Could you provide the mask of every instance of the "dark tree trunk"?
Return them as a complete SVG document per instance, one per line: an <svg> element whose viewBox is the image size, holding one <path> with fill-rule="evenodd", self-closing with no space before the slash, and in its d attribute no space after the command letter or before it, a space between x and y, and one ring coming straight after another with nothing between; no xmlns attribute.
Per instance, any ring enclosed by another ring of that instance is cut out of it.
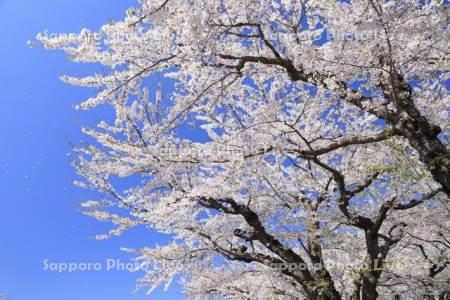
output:
<svg viewBox="0 0 450 300"><path fill-rule="evenodd" d="M378 278L372 273L374 272L369 272L369 273L363 276L362 291L362 300L376 300L378 297L378 293L376 289L377 287Z"/></svg>
<svg viewBox="0 0 450 300"><path fill-rule="evenodd" d="M378 256L380 252L378 237L377 235L378 229L374 231L371 229L365 231L366 244L367 250L367 270L364 270L362 277L362 295L361 300L375 300L378 298L378 294L377 290L378 280L381 274L378 260Z"/></svg>
<svg viewBox="0 0 450 300"><path fill-rule="evenodd" d="M429 123L424 118L419 120L408 119L401 123L399 127L400 134L407 138L410 144L418 153L421 161L426 164L435 181L439 182L442 186L444 192L450 197L450 156L448 151L446 148L437 137L440 132L440 128Z"/></svg>
<svg viewBox="0 0 450 300"><path fill-rule="evenodd" d="M426 165L436 182L440 183L444 192L450 197L450 154L446 147L438 138L442 130L439 126L430 122L420 112L414 102L414 98L412 90L409 85L401 75L397 74L393 80L393 90L394 94L390 97L397 110L396 116L394 122L397 132L408 140L410 144L418 153L421 161Z"/></svg>

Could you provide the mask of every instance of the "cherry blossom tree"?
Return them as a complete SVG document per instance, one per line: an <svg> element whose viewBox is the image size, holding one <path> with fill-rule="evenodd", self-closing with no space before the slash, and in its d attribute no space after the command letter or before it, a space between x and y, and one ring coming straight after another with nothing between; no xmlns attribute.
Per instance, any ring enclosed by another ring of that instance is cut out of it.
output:
<svg viewBox="0 0 450 300"><path fill-rule="evenodd" d="M100 239L119 234L140 224L169 235L173 241L165 245L142 249L126 249L137 255L145 274L138 284L153 289L162 284L168 287L175 277L181 283L187 296L195 298L217 297L255 299L375 299L380 295L403 297L407 294L439 299L450 297L450 222L449 89L449 14L447 1L379 0L343 1L305 0L140 0L138 7L130 8L123 20L106 24L95 32L85 29L78 34L39 35L38 40L48 49L63 49L75 63L98 63L108 68L108 72L80 78L64 76L63 80L71 84L99 89L96 96L81 103L77 109L86 110L106 104L115 110L114 122L103 121L96 127L82 130L97 142L75 149L74 167L84 180L76 183L80 186L102 192L105 197L83 203L86 214L117 225ZM174 89L149 87L147 77L158 75L174 83ZM185 126L206 138L200 142L182 133ZM117 184L121 179L128 183L127 189Z"/></svg>

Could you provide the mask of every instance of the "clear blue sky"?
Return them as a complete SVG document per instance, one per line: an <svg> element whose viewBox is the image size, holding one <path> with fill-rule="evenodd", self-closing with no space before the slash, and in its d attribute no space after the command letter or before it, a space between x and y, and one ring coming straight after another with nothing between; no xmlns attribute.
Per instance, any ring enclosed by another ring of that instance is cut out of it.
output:
<svg viewBox="0 0 450 300"><path fill-rule="evenodd" d="M91 237L105 232L109 227L79 213L76 206L91 195L72 186L75 176L66 154L71 151L66 139L77 142L82 138L79 124L91 124L103 117L101 110L89 113L74 111L71 106L90 96L91 91L66 85L59 81L58 76L67 73L74 75L88 74L91 67L69 63L63 53L27 47L26 42L35 37L37 33L46 29L50 32L77 32L83 27L96 29L110 19L120 19L127 7L137 4L137 0L112 1L108 0L0 0L0 76L1 106L0 130L2 137L0 152L0 269L0 295L4 294L10 300L37 300L106 299L110 300L143 299L182 299L179 287L173 286L168 293L158 290L149 297L145 297L145 290L132 295L136 280L143 274L114 271L100 271L65 273L43 271L45 258L53 262L105 262L106 258L118 258L126 261L133 257L120 251L121 246L134 247L163 243L167 238L143 229L133 230L119 238L103 241L96 241Z"/></svg>

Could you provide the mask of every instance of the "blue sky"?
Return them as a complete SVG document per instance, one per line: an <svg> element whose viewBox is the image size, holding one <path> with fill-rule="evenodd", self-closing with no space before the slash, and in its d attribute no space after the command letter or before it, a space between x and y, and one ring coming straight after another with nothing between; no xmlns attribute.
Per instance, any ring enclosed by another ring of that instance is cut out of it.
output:
<svg viewBox="0 0 450 300"><path fill-rule="evenodd" d="M153 232L139 228L126 233L121 237L103 241L93 240L93 236L106 232L109 226L81 214L77 209L78 204L85 199L98 196L76 188L71 184L75 176L67 156L70 150L67 140L77 142L83 139L79 124L93 124L104 116L101 110L86 113L73 110L73 105L91 96L92 91L69 86L59 81L58 77L63 74L88 74L95 66L78 65L68 62L64 54L39 48L28 48L26 42L47 28L51 32L77 32L84 26L95 30L110 19L121 19L127 7L137 4L137 0L112 1L108 0L40 0L0 0L0 35L2 39L0 50L0 65L1 109L0 128L2 136L0 151L0 191L1 195L0 222L0 295L4 294L10 300L47 299L51 300L92 299L148 299L144 290L132 295L136 281L142 274L119 271L100 271L61 273L43 270L45 258L52 262L99 262L105 265L107 258L120 259L125 263L133 257L120 251L120 247L137 247L165 242L166 238ZM149 299L181 299L180 289L175 285L166 293L158 289Z"/></svg>

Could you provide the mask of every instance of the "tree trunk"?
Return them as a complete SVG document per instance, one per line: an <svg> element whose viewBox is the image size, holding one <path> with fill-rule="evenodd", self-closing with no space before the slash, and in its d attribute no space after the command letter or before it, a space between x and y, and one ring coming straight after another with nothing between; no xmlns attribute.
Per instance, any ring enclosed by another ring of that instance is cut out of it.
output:
<svg viewBox="0 0 450 300"><path fill-rule="evenodd" d="M450 197L450 156L448 151L444 145L440 141L437 136L440 132L440 128L429 123L423 116L420 120L408 119L400 125L399 130L402 135L407 138L410 144L418 153L421 161L426 164L434 179L441 184L444 192Z"/></svg>
<svg viewBox="0 0 450 300"><path fill-rule="evenodd" d="M414 99L413 92L410 86L400 74L395 74L393 80L393 91L395 96L391 98L397 110L396 120L394 121L396 130L409 141L410 145L418 152L420 159L426 166L431 173L435 181L441 184L444 192L450 197L450 154L445 145L437 137L443 130L438 126L429 122L421 113L414 103Z"/></svg>
<svg viewBox="0 0 450 300"><path fill-rule="evenodd" d="M374 272L369 272L363 276L362 291L362 300L376 300L378 297L378 293L376 289L378 280L377 276L372 273Z"/></svg>
<svg viewBox="0 0 450 300"><path fill-rule="evenodd" d="M367 270L364 270L362 277L362 300L375 300L378 298L378 294L377 290L378 280L381 274L378 263L378 256L380 251L379 247L379 243L377 234L377 230L374 231L370 230L366 230L365 232L367 252Z"/></svg>

